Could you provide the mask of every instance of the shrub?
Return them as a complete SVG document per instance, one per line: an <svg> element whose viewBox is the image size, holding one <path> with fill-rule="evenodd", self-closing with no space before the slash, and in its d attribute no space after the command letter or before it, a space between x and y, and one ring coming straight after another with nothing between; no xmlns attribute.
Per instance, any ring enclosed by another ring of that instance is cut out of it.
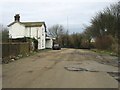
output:
<svg viewBox="0 0 120 90"><path fill-rule="evenodd" d="M90 45L89 40L83 39L81 43L81 48L90 48Z"/></svg>
<svg viewBox="0 0 120 90"><path fill-rule="evenodd" d="M95 47L98 49L110 50L112 45L114 42L114 40L112 36L110 35L105 36L96 38Z"/></svg>
<svg viewBox="0 0 120 90"><path fill-rule="evenodd" d="M114 43L112 43L111 48L112 51L116 53L118 53L119 49L118 51L119 47L118 49L119 46L118 41L117 39L114 39Z"/></svg>

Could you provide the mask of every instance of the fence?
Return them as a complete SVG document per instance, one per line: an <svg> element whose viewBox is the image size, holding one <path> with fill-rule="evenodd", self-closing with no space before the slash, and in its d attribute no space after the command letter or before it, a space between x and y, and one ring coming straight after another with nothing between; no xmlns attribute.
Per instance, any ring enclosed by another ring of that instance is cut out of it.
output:
<svg viewBox="0 0 120 90"><path fill-rule="evenodd" d="M29 54L30 50L30 44L26 42L18 42L20 43L16 42L18 43L4 43L0 44L1 46L2 44L2 56L3 62L9 61L7 60L11 58L13 57L17 57L15 56L22 55L23 56Z"/></svg>

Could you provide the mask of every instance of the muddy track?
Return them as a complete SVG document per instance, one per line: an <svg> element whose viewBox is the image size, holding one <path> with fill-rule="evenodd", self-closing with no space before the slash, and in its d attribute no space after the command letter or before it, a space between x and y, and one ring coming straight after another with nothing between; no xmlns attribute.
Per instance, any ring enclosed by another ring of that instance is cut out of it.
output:
<svg viewBox="0 0 120 90"><path fill-rule="evenodd" d="M112 76L111 75L113 75L113 73L110 75L106 72L112 72L117 70L117 67L111 66L113 65L109 65L98 63L97 59L98 60L102 60L98 58L95 57L100 54L94 53L88 50L76 49L63 49L61 50L52 50L44 52L41 52L29 57L23 58L14 62L8 64L4 64L3 67L3 87L8 88L114 88L118 87L118 81ZM70 70L70 71L65 68L67 66L71 69L76 70L74 69L79 69L82 71L74 71L74 72ZM103 62L105 61L107 57L101 62ZM99 71L97 72L91 72L93 71ZM107 58L110 59L110 58L111 57ZM84 69L83 71L81 70ZM71 67L72 65L72 69Z"/></svg>

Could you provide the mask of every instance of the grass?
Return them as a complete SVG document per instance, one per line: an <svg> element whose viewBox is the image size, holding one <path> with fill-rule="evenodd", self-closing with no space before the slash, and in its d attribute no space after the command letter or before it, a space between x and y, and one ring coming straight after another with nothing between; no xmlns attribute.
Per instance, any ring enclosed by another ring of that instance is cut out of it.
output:
<svg viewBox="0 0 120 90"><path fill-rule="evenodd" d="M118 56L118 54L114 52L107 50L94 49L90 49L93 51L101 54L107 54L113 56Z"/></svg>

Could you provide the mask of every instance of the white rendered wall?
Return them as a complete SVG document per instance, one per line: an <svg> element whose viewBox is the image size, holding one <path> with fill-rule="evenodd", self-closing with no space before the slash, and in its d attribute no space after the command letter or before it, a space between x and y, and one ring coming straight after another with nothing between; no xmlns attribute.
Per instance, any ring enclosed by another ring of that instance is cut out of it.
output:
<svg viewBox="0 0 120 90"><path fill-rule="evenodd" d="M41 27L26 27L26 29L25 33L26 37L29 37L34 38L38 40L38 49L45 49L45 28L43 24Z"/></svg>
<svg viewBox="0 0 120 90"><path fill-rule="evenodd" d="M45 32L46 34L44 25L42 25L41 28L40 32L41 30L41 39L42 43L41 48L44 49L45 49L45 36L46 38L45 34L46 36Z"/></svg>
<svg viewBox="0 0 120 90"><path fill-rule="evenodd" d="M19 23L16 23L12 25L9 27L9 37L12 38L21 38L25 36L25 27Z"/></svg>

